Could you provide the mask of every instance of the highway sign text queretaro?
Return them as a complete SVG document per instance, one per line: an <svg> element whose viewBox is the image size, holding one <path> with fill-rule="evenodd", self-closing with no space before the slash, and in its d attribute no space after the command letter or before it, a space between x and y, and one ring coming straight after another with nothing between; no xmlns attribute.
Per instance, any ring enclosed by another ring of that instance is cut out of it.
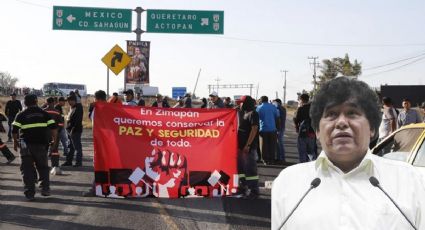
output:
<svg viewBox="0 0 425 230"><path fill-rule="evenodd" d="M156 33L177 33L200 34L224 34L224 11L201 11L179 10L161 10L153 9L151 10L147 10L147 32Z"/></svg>
<svg viewBox="0 0 425 230"><path fill-rule="evenodd" d="M123 32L132 32L132 10L130 9L95 8L81 7L57 6L53 6L53 30L75 30L98 31Z"/></svg>

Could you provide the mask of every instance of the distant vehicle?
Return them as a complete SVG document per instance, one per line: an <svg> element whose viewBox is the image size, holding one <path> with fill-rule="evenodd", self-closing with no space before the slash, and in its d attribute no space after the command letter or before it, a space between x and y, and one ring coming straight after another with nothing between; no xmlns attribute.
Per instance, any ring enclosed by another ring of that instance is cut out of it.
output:
<svg viewBox="0 0 425 230"><path fill-rule="evenodd" d="M136 93L140 93L144 96L156 96L159 92L159 88L154 86L144 86L140 87L136 86L137 87L133 87L134 92ZM131 89L131 87L126 88L129 89Z"/></svg>
<svg viewBox="0 0 425 230"><path fill-rule="evenodd" d="M401 128L395 131L386 138L379 143L372 149L372 153L389 159L394 160L406 162L412 165L418 169L425 177L425 123L417 123L401 127Z"/></svg>
<svg viewBox="0 0 425 230"><path fill-rule="evenodd" d="M294 108L298 107L298 102L293 100L289 100L287 103L288 108L289 107L293 107Z"/></svg>
<svg viewBox="0 0 425 230"><path fill-rule="evenodd" d="M70 92L76 90L77 88L81 96L86 96L87 94L87 90L86 85L82 84L61 83L54 82L50 82L43 85L43 89L42 89L44 97L45 96L65 96L69 95Z"/></svg>

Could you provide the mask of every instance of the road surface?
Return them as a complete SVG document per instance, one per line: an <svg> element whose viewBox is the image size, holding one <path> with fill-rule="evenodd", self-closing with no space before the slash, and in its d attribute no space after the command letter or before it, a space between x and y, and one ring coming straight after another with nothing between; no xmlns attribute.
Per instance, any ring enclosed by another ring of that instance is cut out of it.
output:
<svg viewBox="0 0 425 230"><path fill-rule="evenodd" d="M272 181L285 166L279 165L259 165L260 185L260 198L254 201L237 198L204 198L170 199L145 198L141 199L117 199L94 197L84 197L80 194L89 188L93 177L92 159L93 155L93 145L90 130L84 130L82 141L84 156L82 168L64 167L64 175L51 176L51 186L52 196L45 198L36 193L36 202L27 202L23 194L23 186L19 168L20 161L18 157L11 165L6 165L4 156L0 158L0 229L142 229L270 229L271 204L270 199L270 186ZM285 144L288 162L293 163L298 162L294 129L292 123L288 119ZM7 144L12 150L12 143ZM6 139L4 134L0 134L2 138ZM61 163L65 159L61 157Z"/></svg>

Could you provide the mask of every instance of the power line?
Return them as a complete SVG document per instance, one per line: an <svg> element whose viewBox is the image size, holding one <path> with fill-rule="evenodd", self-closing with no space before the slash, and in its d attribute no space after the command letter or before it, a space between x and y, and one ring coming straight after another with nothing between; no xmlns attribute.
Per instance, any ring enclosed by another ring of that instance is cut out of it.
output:
<svg viewBox="0 0 425 230"><path fill-rule="evenodd" d="M266 43L279 44L299 46L306 46L329 47L410 47L425 46L425 43L411 43L389 44L343 44L321 43L298 42L281 41L271 40L253 39L233 37L219 36L213 36L216 38L226 39L231 40L235 40L251 42L257 42ZM16 1L25 4L43 8L51 9L53 7L49 6L43 5L22 0L14 0Z"/></svg>
<svg viewBox="0 0 425 230"><path fill-rule="evenodd" d="M420 57L425 55L425 53L423 53L412 57L406 58L399 60L389 63L376 66L367 68L363 69L365 70L370 70L379 68L395 64L409 60Z"/></svg>
<svg viewBox="0 0 425 230"><path fill-rule="evenodd" d="M383 71L362 76L363 77L368 77L378 75L384 73L389 72L400 69L409 65L413 64L417 62L425 59L425 55L424 57L422 57L407 63L403 65L399 66Z"/></svg>
<svg viewBox="0 0 425 230"><path fill-rule="evenodd" d="M411 46L409 47L425 46L425 43L410 43L388 44L342 44L322 43L318 43L296 42L283 41L269 40L254 39L242 38L235 37L219 36L215 36L213 37L218 38L230 40L235 40L251 42L259 42L264 43L281 44L285 45L304 46L309 46L330 47L406 47Z"/></svg>

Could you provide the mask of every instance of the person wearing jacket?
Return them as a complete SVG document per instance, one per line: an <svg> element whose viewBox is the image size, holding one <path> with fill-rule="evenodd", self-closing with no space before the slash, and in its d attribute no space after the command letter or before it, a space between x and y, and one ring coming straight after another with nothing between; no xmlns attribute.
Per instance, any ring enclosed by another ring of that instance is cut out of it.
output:
<svg viewBox="0 0 425 230"><path fill-rule="evenodd" d="M70 139L69 151L66 158L66 162L61 165L64 166L72 166L72 162L74 157L74 153L76 152L76 156L75 163L73 167L82 167L82 157L83 155L82 150L81 137L83 129L82 123L83 115L83 108L81 103L77 103L76 96L68 96L67 100L71 108L66 128L69 135Z"/></svg>

